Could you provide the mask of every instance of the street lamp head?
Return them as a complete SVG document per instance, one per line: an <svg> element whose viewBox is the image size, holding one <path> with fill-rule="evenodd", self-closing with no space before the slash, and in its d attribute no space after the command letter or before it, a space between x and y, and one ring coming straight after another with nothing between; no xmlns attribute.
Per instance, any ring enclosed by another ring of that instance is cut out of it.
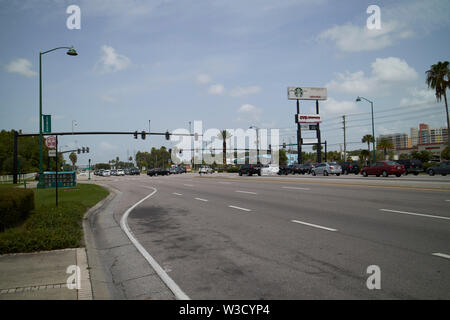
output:
<svg viewBox="0 0 450 320"><path fill-rule="evenodd" d="M78 54L76 50L75 50L73 46L67 51L67 55L73 56L77 56Z"/></svg>
<svg viewBox="0 0 450 320"><path fill-rule="evenodd" d="M358 96L356 99L356 102L360 102L361 100L362 99Z"/></svg>

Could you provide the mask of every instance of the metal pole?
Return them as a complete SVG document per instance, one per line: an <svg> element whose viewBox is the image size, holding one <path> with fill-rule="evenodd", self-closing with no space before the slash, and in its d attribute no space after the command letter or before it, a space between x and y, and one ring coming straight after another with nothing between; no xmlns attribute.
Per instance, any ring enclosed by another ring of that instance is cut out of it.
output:
<svg viewBox="0 0 450 320"><path fill-rule="evenodd" d="M39 59L39 136L40 154L39 177L38 187L42 187L43 181L43 145L42 124L42 52L40 52Z"/></svg>
<svg viewBox="0 0 450 320"><path fill-rule="evenodd" d="M58 152L57 154L58 146L58 136L56 136L56 180L56 207L58 207Z"/></svg>
<svg viewBox="0 0 450 320"><path fill-rule="evenodd" d="M260 163L259 158L259 129L258 127L254 127L256 128L257 142L256 140L257 144L257 164L259 164Z"/></svg>
<svg viewBox="0 0 450 320"><path fill-rule="evenodd" d="M17 178L18 170L17 166L18 156L18 132L14 130L14 136L13 155L13 184L17 184Z"/></svg>
<svg viewBox="0 0 450 320"><path fill-rule="evenodd" d="M316 134L318 140L317 149L317 162L320 163L321 163L322 159L321 144L322 146L321 141L320 125L321 124L317 123L317 127ZM317 99L316 102L316 114L319 114L319 104Z"/></svg>
<svg viewBox="0 0 450 320"><path fill-rule="evenodd" d="M325 162L327 162L327 141L325 141Z"/></svg>
<svg viewBox="0 0 450 320"><path fill-rule="evenodd" d="M89 169L88 174L88 180L92 179L90 178L91 168L91 159L89 159L89 167L88 171Z"/></svg>
<svg viewBox="0 0 450 320"><path fill-rule="evenodd" d="M374 165L376 161L375 144L375 139L374 126L374 122L373 107L373 103L374 102L370 101L371 105L372 121L372 128L373 142L372 140L373 148L373 163Z"/></svg>
<svg viewBox="0 0 450 320"><path fill-rule="evenodd" d="M343 123L344 139L344 162L345 162L347 158L346 155L346 117L347 116L343 115Z"/></svg>
<svg viewBox="0 0 450 320"><path fill-rule="evenodd" d="M297 120L297 149L298 155L297 160L298 164L301 164L303 162L302 155L301 135L301 126L299 122ZM300 107L299 100L297 100L297 113L299 116L300 112Z"/></svg>

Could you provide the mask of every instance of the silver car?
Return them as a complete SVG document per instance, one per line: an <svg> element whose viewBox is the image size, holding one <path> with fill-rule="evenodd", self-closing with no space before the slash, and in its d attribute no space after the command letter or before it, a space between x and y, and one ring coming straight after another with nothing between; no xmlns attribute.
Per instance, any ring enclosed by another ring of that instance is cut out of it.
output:
<svg viewBox="0 0 450 320"><path fill-rule="evenodd" d="M342 173L342 169L340 165L335 162L324 162L326 163L321 163L312 168L312 175L315 176L319 174L324 174L322 175L327 176L330 174L336 174L336 176L338 176Z"/></svg>

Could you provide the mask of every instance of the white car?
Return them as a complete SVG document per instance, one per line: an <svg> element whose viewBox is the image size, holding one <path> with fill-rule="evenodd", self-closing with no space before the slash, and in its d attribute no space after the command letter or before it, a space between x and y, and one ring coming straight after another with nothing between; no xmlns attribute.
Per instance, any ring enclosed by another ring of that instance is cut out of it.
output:
<svg viewBox="0 0 450 320"><path fill-rule="evenodd" d="M274 175L278 174L279 170L279 166L275 164L265 164L261 169L261 174L264 175Z"/></svg>
<svg viewBox="0 0 450 320"><path fill-rule="evenodd" d="M116 173L117 176L125 176L125 173L123 169L118 169Z"/></svg>
<svg viewBox="0 0 450 320"><path fill-rule="evenodd" d="M102 176L110 176L111 174L110 170L104 170L102 174Z"/></svg>
<svg viewBox="0 0 450 320"><path fill-rule="evenodd" d="M212 174L213 172L212 168L209 166L201 166L199 170L199 174L206 173L204 174L208 174L208 173Z"/></svg>

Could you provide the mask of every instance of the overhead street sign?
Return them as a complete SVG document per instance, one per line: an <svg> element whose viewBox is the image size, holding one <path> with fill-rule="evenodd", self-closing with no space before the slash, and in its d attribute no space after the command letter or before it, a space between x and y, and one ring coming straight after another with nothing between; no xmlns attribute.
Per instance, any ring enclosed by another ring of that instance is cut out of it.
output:
<svg viewBox="0 0 450 320"><path fill-rule="evenodd" d="M43 117L43 132L46 133L51 133L51 115L42 115Z"/></svg>
<svg viewBox="0 0 450 320"><path fill-rule="evenodd" d="M46 146L50 149L52 149L56 148L56 137L54 136L50 136L46 138L45 141Z"/></svg>
<svg viewBox="0 0 450 320"><path fill-rule="evenodd" d="M288 87L288 99L291 100L327 100L327 90L326 88L304 87Z"/></svg>

